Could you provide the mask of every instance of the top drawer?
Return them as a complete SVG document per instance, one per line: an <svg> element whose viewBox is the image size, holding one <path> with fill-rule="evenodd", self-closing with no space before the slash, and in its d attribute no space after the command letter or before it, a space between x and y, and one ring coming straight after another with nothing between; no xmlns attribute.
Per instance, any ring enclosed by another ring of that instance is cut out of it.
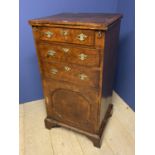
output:
<svg viewBox="0 0 155 155"><path fill-rule="evenodd" d="M91 45L89 46L94 45L94 41L95 33L93 30L84 30L76 29L60 28L43 27L40 27L38 32L39 34L39 39L44 40L58 42L64 42L78 44L89 45Z"/></svg>

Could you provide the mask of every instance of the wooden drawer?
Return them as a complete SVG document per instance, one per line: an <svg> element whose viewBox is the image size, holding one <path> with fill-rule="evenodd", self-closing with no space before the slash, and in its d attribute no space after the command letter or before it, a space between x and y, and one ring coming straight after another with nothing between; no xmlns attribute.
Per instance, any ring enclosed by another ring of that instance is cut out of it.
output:
<svg viewBox="0 0 155 155"><path fill-rule="evenodd" d="M43 75L47 78L49 78L64 81L70 82L75 84L80 85L86 86L97 87L98 89L99 81L99 71L95 69L88 69L84 67L81 67L74 65L63 63L50 63L42 62L42 67Z"/></svg>
<svg viewBox="0 0 155 155"><path fill-rule="evenodd" d="M99 66L99 51L95 49L84 48L66 45L57 45L44 43L39 45L39 53L41 57L42 60L49 62L55 61L58 62L63 62L77 64L87 66Z"/></svg>
<svg viewBox="0 0 155 155"><path fill-rule="evenodd" d="M93 30L87 30L75 29L71 29L55 28L46 27L43 27L39 28L38 34L39 33L40 33L39 37L41 40L45 40L57 42L64 42L77 44L90 45L94 45L94 41L95 33Z"/></svg>

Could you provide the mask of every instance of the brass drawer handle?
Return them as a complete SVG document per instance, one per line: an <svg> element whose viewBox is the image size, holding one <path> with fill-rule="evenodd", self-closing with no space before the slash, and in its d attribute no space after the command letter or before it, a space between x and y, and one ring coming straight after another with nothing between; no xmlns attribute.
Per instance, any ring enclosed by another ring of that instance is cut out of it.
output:
<svg viewBox="0 0 155 155"><path fill-rule="evenodd" d="M88 78L88 76L82 73L83 74L79 74L79 76L80 80L84 80Z"/></svg>
<svg viewBox="0 0 155 155"><path fill-rule="evenodd" d="M70 71L72 69L70 67L66 66L64 67L65 71Z"/></svg>
<svg viewBox="0 0 155 155"><path fill-rule="evenodd" d="M88 37L84 34L82 33L78 35L77 38L78 40L83 41Z"/></svg>
<svg viewBox="0 0 155 155"><path fill-rule="evenodd" d="M51 38L53 34L54 33L50 31L46 31L45 34L48 38Z"/></svg>
<svg viewBox="0 0 155 155"><path fill-rule="evenodd" d="M88 55L82 53L78 55L80 60L82 60L82 61L86 59L88 56Z"/></svg>
<svg viewBox="0 0 155 155"><path fill-rule="evenodd" d="M57 74L58 72L59 71L55 68L51 69L51 71L52 74Z"/></svg>
<svg viewBox="0 0 155 155"><path fill-rule="evenodd" d="M47 56L53 56L57 53L53 50L49 50L47 54Z"/></svg>
<svg viewBox="0 0 155 155"><path fill-rule="evenodd" d="M62 48L62 50L66 53L70 52L69 51L69 49L67 48Z"/></svg>

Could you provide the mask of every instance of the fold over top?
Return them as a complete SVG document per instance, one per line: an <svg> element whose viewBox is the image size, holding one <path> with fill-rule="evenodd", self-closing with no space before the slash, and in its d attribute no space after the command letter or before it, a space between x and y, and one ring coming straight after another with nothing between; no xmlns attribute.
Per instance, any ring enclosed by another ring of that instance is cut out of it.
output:
<svg viewBox="0 0 155 155"><path fill-rule="evenodd" d="M30 25L35 26L45 26L43 25L50 26L69 26L83 28L98 29L103 30L107 30L111 24L112 24L121 18L123 16L120 14L102 13L60 13L62 14L58 14L51 16L35 19L29 20Z"/></svg>

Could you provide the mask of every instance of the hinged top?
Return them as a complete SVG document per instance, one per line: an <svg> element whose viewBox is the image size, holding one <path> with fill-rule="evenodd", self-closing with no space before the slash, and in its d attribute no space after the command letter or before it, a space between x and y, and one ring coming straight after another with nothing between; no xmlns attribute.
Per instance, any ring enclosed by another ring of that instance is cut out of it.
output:
<svg viewBox="0 0 155 155"><path fill-rule="evenodd" d="M65 26L69 26L83 28L98 29L105 30L109 29L107 28L116 21L120 19L122 16L121 14L117 14L101 13L62 13L55 15L46 17L30 20L29 23L33 26L45 26L43 25L50 26L61 26L59 27Z"/></svg>

